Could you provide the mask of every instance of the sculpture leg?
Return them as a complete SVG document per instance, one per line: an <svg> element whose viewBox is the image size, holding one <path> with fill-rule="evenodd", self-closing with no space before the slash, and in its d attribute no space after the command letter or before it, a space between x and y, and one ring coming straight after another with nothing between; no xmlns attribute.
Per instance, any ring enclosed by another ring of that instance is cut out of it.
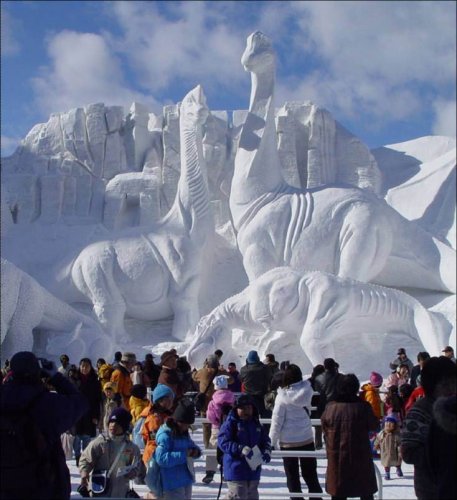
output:
<svg viewBox="0 0 457 500"><path fill-rule="evenodd" d="M174 314L172 333L173 337L182 341L189 340L190 336L192 335L200 317L199 312L198 298L199 288L199 280L197 277L193 277L186 282L186 285L179 290L172 292L171 301Z"/></svg>

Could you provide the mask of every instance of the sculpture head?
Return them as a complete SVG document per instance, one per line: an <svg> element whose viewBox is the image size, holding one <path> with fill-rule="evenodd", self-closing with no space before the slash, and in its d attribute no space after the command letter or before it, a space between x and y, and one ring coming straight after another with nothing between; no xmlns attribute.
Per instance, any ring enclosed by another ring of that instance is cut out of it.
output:
<svg viewBox="0 0 457 500"><path fill-rule="evenodd" d="M259 31L256 31L247 38L246 48L241 58L241 62L247 72L248 71L255 73L265 73L263 72L274 70L275 62L275 53L273 49L272 44L269 38Z"/></svg>
<svg viewBox="0 0 457 500"><path fill-rule="evenodd" d="M207 106L206 99L201 85L198 85L186 95L183 100L180 107L180 118L196 125L203 125L206 121L209 115L209 110Z"/></svg>

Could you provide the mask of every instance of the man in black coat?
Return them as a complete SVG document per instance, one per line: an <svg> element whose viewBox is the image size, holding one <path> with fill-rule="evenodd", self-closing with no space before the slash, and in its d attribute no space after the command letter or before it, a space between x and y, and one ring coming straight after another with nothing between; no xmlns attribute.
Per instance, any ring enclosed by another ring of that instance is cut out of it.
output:
<svg viewBox="0 0 457 500"><path fill-rule="evenodd" d="M250 395L254 402L259 412L260 418L271 418L271 411L266 409L264 399L265 395L269 390L272 374L268 366L260 361L257 351L250 351L247 356L246 363L240 370L240 377L243 387L243 392Z"/></svg>
<svg viewBox="0 0 457 500"><path fill-rule="evenodd" d="M68 430L88 410L88 403L86 399L67 378L57 371L56 365L52 362L39 362L32 352L24 351L15 354L11 360L11 376L7 382L0 386L0 411L2 415L20 415L28 412L45 439L49 452L48 458L52 463L52 469L54 473L54 481L49 477L44 477L40 484L33 485L25 477L23 482L17 484L17 495L13 492L4 493L3 488L6 482L3 470L1 476L1 498L19 498L21 488L31 487L32 491L26 494L26 498L66 500L70 498L71 490L70 476L61 442L61 434ZM46 378L48 383L54 387L57 392L48 392L41 378ZM9 453L4 448L1 453Z"/></svg>
<svg viewBox="0 0 457 500"><path fill-rule="evenodd" d="M322 415L327 403L336 399L338 379L342 376L338 371L339 367L338 363L332 358L326 358L323 364L325 371L315 378L315 390L320 394L317 410L319 415Z"/></svg>

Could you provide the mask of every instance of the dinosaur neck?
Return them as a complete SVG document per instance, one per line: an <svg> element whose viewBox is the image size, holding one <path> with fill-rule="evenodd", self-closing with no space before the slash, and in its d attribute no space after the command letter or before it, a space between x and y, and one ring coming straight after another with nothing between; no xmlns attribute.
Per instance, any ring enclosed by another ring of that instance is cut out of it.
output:
<svg viewBox="0 0 457 500"><path fill-rule="evenodd" d="M187 126L183 124L180 129L181 159L181 171L175 200L173 209L179 212L185 228L192 235L201 233L203 237L204 230L208 223L210 214L209 207L209 198L207 186L202 169L204 166L204 162L202 142L202 134L200 126Z"/></svg>
<svg viewBox="0 0 457 500"><path fill-rule="evenodd" d="M259 75L252 73L251 78L252 85L249 111L241 132L239 144L235 159L235 165L230 198L230 206L235 228L239 228L240 222L252 202L264 194L278 191L284 183L278 153L273 101L274 81L274 69Z"/></svg>

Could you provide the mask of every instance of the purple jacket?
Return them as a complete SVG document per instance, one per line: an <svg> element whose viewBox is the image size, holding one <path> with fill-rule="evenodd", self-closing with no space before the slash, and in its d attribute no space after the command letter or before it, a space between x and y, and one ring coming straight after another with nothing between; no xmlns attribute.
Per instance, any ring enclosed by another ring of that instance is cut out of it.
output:
<svg viewBox="0 0 457 500"><path fill-rule="evenodd" d="M226 404L233 406L235 401L235 394L231 391L227 389L220 389L215 391L210 402L208 406L206 415L208 419L211 423L213 427L218 428L220 427L220 423L223 405Z"/></svg>

